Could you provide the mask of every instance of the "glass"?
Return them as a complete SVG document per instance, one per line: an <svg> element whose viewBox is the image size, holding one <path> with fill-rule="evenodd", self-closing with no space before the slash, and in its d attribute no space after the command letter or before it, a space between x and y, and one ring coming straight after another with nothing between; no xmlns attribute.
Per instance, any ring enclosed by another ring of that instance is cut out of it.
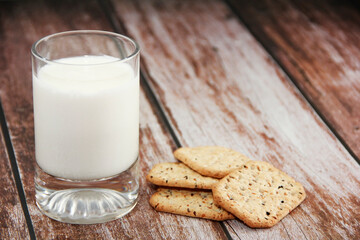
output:
<svg viewBox="0 0 360 240"><path fill-rule="evenodd" d="M62 222L80 224L100 223L116 219L131 211L137 203L139 186L138 160L139 146L139 47L131 38L110 32L85 30L58 33L45 37L34 43L32 48L33 91L36 168L35 180L36 202L41 211L49 217Z"/></svg>

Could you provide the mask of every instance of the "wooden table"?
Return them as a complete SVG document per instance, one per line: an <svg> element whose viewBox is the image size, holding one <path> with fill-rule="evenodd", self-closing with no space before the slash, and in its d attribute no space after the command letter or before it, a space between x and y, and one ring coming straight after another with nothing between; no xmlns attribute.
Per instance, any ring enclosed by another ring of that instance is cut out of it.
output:
<svg viewBox="0 0 360 240"><path fill-rule="evenodd" d="M222 0L200 1L108 1L9 1L0 3L0 95L1 99L0 174L1 193L0 206L0 239L220 239L360 239L360 23L359 4L346 1L277 1L265 0L251 1ZM141 172L141 186L140 201L134 211L121 219L104 224L90 225L70 225L51 220L40 213L34 201L34 148L30 48L33 42L47 34L74 29L98 29L123 33L136 39L141 47L141 123L140 130ZM308 196L304 203L271 229L251 229L238 220L218 222L155 212L147 202L155 187L145 182L144 176L155 163L174 160L172 153L178 146L221 145L240 151L254 159L267 161L291 175L305 186Z"/></svg>

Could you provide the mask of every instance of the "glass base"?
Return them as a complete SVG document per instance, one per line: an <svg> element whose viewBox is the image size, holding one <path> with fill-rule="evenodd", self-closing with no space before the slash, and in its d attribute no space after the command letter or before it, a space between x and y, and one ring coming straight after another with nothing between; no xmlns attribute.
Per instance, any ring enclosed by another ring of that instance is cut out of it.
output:
<svg viewBox="0 0 360 240"><path fill-rule="evenodd" d="M35 179L36 203L40 210L46 215L51 218L62 222L76 224L89 224L102 223L120 218L130 212L135 206L138 200L139 185L138 182L138 159L134 165L124 172L116 176L103 179L88 181L73 181L59 178L49 175L37 167Z"/></svg>

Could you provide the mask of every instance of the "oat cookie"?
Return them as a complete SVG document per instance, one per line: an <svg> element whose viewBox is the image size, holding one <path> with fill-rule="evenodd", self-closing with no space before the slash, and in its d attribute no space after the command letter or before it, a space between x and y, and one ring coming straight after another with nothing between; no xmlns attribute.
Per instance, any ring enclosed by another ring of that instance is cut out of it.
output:
<svg viewBox="0 0 360 240"><path fill-rule="evenodd" d="M245 156L233 150L224 147L216 146L204 146L200 147L192 147L194 148L187 147L179 148L174 152L174 156L179 160L184 163L191 168L202 175L217 178L221 178L225 176L235 169L240 167L248 161L250 160Z"/></svg>
<svg viewBox="0 0 360 240"><path fill-rule="evenodd" d="M213 202L212 192L206 192L190 190L179 190L159 188L157 192L151 196L150 200L150 204L155 210L165 212L188 216L208 219L220 221L230 219L234 219L234 216L221 208L217 207Z"/></svg>
<svg viewBox="0 0 360 240"><path fill-rule="evenodd" d="M169 162L167 163L161 163L154 166L150 171L146 178L150 182L156 185L162 186L177 187L187 188L206 189L211 189L213 185L220 180L203 176L196 172L191 169L182 163L177 163Z"/></svg>
<svg viewBox="0 0 360 240"><path fill-rule="evenodd" d="M285 173L274 167L268 163L260 161L250 161L241 168L233 171L227 176L220 180L218 184L214 185L213 190L214 201L220 206L233 214L241 220L248 226L256 228L262 228L271 227L277 223L302 202L306 196L303 186Z"/></svg>

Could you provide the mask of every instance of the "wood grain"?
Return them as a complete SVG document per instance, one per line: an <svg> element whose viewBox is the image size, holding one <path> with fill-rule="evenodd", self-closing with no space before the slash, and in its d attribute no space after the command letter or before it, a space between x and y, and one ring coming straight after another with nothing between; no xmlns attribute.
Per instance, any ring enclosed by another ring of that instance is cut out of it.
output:
<svg viewBox="0 0 360 240"><path fill-rule="evenodd" d="M360 167L343 146L329 130L281 70L224 3L220 1L127 1L113 1L119 19L131 35L138 40L142 48L143 65L150 84L182 145L186 146L207 145L221 145L233 148L255 159L268 161L303 183L308 195L306 201L272 229L251 229L236 220L225 223L234 239L349 239L360 238L360 202L358 197L360 193Z"/></svg>
<svg viewBox="0 0 360 240"><path fill-rule="evenodd" d="M10 161L6 153L6 147L3 135L0 130L0 196L1 194L0 203L0 214L1 218L0 223L0 239L28 239L29 235L25 217L22 208L20 200L13 175Z"/></svg>
<svg viewBox="0 0 360 240"><path fill-rule="evenodd" d="M296 0L290 1L282 0L277 2L264 0L254 2L248 1L237 1L229 0L249 28L291 76L296 84L329 124L349 147L357 157L359 162L360 156L360 46L360 10L349 1L324 1L300 1Z"/></svg>
<svg viewBox="0 0 360 240"><path fill-rule="evenodd" d="M141 161L141 184L140 201L134 210L128 215L118 220L104 224L90 225L73 225L57 222L42 215L35 204L34 193L34 168L35 164L31 82L30 48L32 43L39 38L52 33L66 30L83 29L94 29L111 30L110 26L96 1L79 2L67 1L56 2L50 1L23 2L9 3L0 8L2 29L0 37L1 47L5 46L0 53L2 67L0 75L1 97L6 115L23 185L25 190L27 203L37 239L222 239L226 238L218 223L168 214L160 214L153 210L148 203L149 196L154 190L152 186L145 183L145 175L153 164L163 161L175 161L171 154L174 149L174 143L163 124L155 114L157 110L152 108L150 101L142 90L141 95L141 135L140 139L141 149L140 155Z"/></svg>

